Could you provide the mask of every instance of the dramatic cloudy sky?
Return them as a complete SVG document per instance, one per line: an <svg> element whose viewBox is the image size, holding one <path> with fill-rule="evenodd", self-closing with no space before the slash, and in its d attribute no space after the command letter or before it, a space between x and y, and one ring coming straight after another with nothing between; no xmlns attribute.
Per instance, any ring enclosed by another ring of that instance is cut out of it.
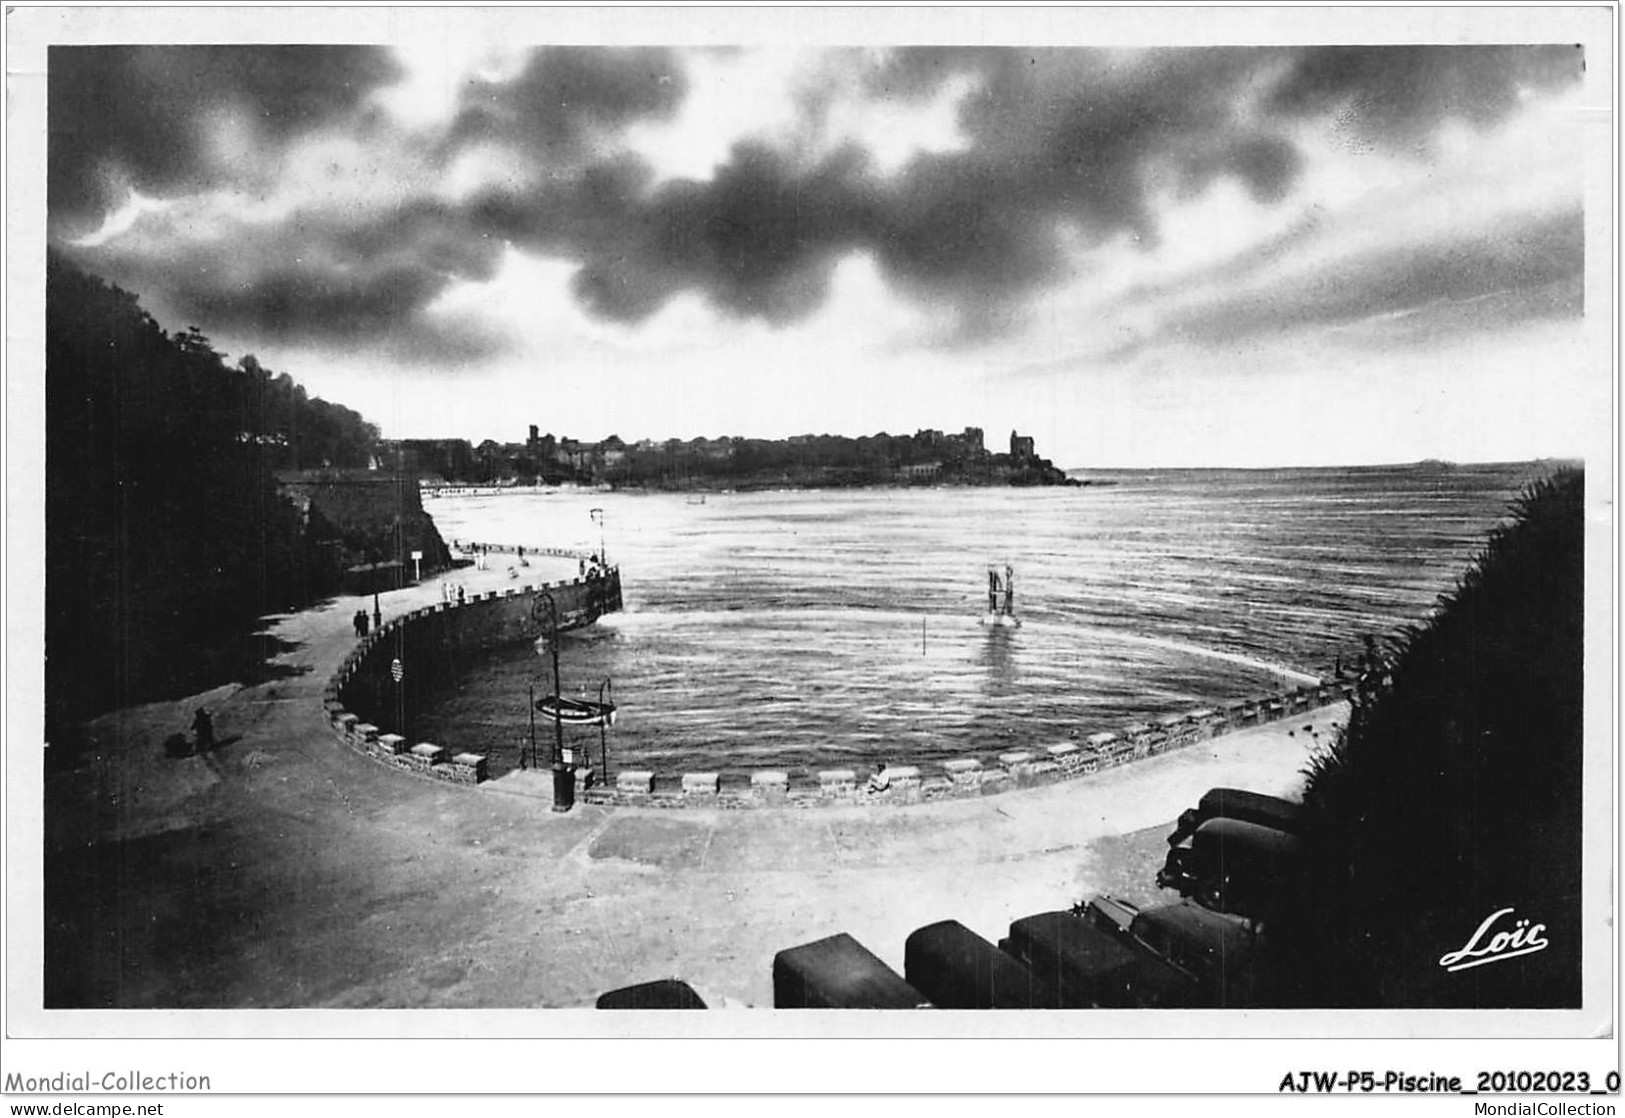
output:
<svg viewBox="0 0 1625 1118"><path fill-rule="evenodd" d="M1325 463L1581 454L1585 417L1610 411L1609 376L1584 347L1587 58L1577 45L1206 48L542 48L440 40L427 47L53 47L49 54L48 236L87 268L132 290L172 330L196 324L235 360L245 353L379 422L387 436L522 440L527 424L584 438L847 433L983 426L996 446L1017 426L1062 465Z"/></svg>

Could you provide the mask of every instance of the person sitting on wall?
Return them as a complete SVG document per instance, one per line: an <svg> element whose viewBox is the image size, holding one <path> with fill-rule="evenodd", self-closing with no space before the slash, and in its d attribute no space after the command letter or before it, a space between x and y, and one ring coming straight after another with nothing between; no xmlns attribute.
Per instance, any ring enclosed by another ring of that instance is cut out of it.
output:
<svg viewBox="0 0 1625 1118"><path fill-rule="evenodd" d="M887 769L887 762L883 759L878 764L875 772L870 778L867 785L867 792L872 794L887 791L890 786L890 779Z"/></svg>

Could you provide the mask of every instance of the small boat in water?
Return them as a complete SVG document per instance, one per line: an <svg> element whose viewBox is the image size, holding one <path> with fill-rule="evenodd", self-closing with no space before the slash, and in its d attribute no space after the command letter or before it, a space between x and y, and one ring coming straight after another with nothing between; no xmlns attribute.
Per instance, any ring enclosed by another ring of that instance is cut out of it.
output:
<svg viewBox="0 0 1625 1118"><path fill-rule="evenodd" d="M574 725L614 725L616 704L564 698L553 696L546 696L535 701L536 710L547 718Z"/></svg>

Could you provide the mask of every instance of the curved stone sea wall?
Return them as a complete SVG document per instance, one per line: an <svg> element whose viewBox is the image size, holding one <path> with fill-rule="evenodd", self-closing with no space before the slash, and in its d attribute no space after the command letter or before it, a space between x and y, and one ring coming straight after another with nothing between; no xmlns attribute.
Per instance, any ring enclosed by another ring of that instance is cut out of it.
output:
<svg viewBox="0 0 1625 1118"><path fill-rule="evenodd" d="M455 676L457 658L485 649L538 639L554 624L545 600L553 599L559 629L568 630L591 624L604 614L622 609L621 583L618 568L587 577L478 593L459 603L437 603L390 619L358 642L328 682L323 695L329 722L346 744L384 764L455 783L478 784L486 779L486 757L470 753L451 754L435 742L410 742L402 731L437 681ZM576 552L553 552L575 558Z"/></svg>
<svg viewBox="0 0 1625 1118"><path fill-rule="evenodd" d="M759 770L746 774L696 772L661 774L646 770L622 770L615 774L613 784L586 787L583 794L589 802L658 807L696 806L734 808L766 806L809 807L834 805L907 804L984 795L1076 778L1208 740L1228 732L1277 721L1350 698L1354 685L1343 682L1305 686L1288 692L1230 703L1222 708L1168 716L1153 723L1133 723L1118 730L1093 733L1084 738L983 756L968 755L947 761L887 766L885 790L869 790L869 773L850 769L829 769L803 776L780 770Z"/></svg>
<svg viewBox="0 0 1625 1118"><path fill-rule="evenodd" d="M1293 690L1089 733L1063 742L930 763L891 765L885 790L869 791L869 773L837 768L806 774L767 769L747 773L616 771L611 782L586 766L577 770L578 797L586 802L657 807L734 807L907 804L982 795L1080 777L1184 747L1233 731L1273 722L1350 698L1354 685L1341 681L1300 687ZM556 601L561 629L579 628L623 607L618 568L597 576L482 593L461 604L435 604L392 619L358 643L329 681L323 697L331 725L347 745L383 763L430 778L471 785L486 781L486 757L470 753L451 754L435 742L410 742L398 729L410 723L411 701L461 654L536 639L550 628L543 595ZM513 546L460 543L464 552L477 548L496 554L517 554ZM525 547L524 553L586 558L576 551ZM392 669L400 662L400 682Z"/></svg>

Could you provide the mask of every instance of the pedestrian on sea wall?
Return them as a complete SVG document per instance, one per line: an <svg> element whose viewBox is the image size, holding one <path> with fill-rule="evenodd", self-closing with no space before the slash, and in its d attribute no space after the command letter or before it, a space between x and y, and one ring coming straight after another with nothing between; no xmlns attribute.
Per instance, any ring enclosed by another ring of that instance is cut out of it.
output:
<svg viewBox="0 0 1625 1118"><path fill-rule="evenodd" d="M463 584L459 584L457 588L457 603L461 605L465 604L465 592Z"/></svg>
<svg viewBox="0 0 1625 1118"><path fill-rule="evenodd" d="M363 620L365 616L364 611L358 609L352 618L352 625L355 635L359 638L362 634L362 628Z"/></svg>

